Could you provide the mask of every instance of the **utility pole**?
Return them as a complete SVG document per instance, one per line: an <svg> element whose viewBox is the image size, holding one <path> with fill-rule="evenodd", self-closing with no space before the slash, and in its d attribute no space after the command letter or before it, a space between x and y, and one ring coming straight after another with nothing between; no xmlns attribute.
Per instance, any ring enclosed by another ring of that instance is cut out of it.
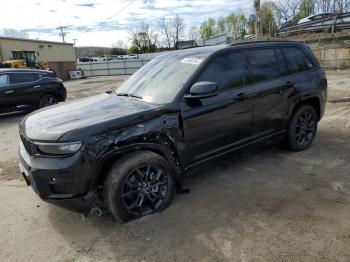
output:
<svg viewBox="0 0 350 262"><path fill-rule="evenodd" d="M61 33L59 34L62 38L63 43L65 43L65 38L66 34L63 30L67 28L68 27L62 26L57 27L56 29L60 30Z"/></svg>
<svg viewBox="0 0 350 262"><path fill-rule="evenodd" d="M79 57L78 54L77 50L78 52L76 45L76 43L78 39L74 38L73 40L74 44L74 48L76 57Z"/></svg>
<svg viewBox="0 0 350 262"><path fill-rule="evenodd" d="M260 0L254 0L254 6L256 19L255 24L255 36L256 40L259 40L260 34L261 21L260 6Z"/></svg>

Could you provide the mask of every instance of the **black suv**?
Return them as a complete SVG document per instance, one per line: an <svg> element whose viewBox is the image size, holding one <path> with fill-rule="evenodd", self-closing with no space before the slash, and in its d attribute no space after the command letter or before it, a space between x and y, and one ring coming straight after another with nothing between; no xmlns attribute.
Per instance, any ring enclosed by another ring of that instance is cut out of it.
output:
<svg viewBox="0 0 350 262"><path fill-rule="evenodd" d="M62 101L65 101L66 97L66 90L62 83L62 80L56 77L54 73L50 71L26 69L0 69L0 113L4 113L14 111L40 108L55 104Z"/></svg>
<svg viewBox="0 0 350 262"><path fill-rule="evenodd" d="M327 81L325 73L307 46L296 42L253 42L253 43L197 48L168 53L152 60L133 75L115 92L110 92L41 110L26 117L20 125L20 167L26 181L43 200L79 212L83 212L96 208L106 207L120 221L126 221L167 208L176 189L181 189L181 178L185 171L203 162L244 147L258 143L282 138L291 151L299 151L309 148L316 134L317 124L324 114L327 91Z"/></svg>

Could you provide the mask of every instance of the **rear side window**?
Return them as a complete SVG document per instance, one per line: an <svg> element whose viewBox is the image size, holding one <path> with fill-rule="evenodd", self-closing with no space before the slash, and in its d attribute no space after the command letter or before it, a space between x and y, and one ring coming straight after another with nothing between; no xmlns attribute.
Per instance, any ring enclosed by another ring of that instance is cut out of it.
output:
<svg viewBox="0 0 350 262"><path fill-rule="evenodd" d="M11 84L17 84L28 83L36 81L39 79L38 74L32 73L14 73L10 75L10 78Z"/></svg>
<svg viewBox="0 0 350 262"><path fill-rule="evenodd" d="M257 50L248 50L247 52L248 62L248 66L253 78L248 82L259 82L267 80L278 77L282 75L278 67L278 63L274 49L261 49Z"/></svg>
<svg viewBox="0 0 350 262"><path fill-rule="evenodd" d="M311 61L300 49L291 47L289 48L283 48L283 52L286 59L288 65L289 73L292 74L304 71L306 71L314 67L314 66Z"/></svg>
<svg viewBox="0 0 350 262"><path fill-rule="evenodd" d="M0 75L0 88L5 86L9 86L9 76L5 74L1 74L3 75Z"/></svg>
<svg viewBox="0 0 350 262"><path fill-rule="evenodd" d="M202 73L198 79L198 81L209 81L216 82L219 87L219 91L228 90L240 87L244 85L246 70L247 72L246 60L243 54L239 52L234 53L221 55L213 59Z"/></svg>

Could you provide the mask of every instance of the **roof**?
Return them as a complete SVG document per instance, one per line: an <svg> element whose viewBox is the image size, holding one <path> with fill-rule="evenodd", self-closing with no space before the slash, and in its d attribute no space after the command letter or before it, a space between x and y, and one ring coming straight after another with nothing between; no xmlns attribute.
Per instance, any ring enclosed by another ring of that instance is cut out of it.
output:
<svg viewBox="0 0 350 262"><path fill-rule="evenodd" d="M248 45L264 46L280 44L280 45L287 44L302 44L302 42L287 40L266 40L264 41L252 41L236 43L229 45L233 47L237 46Z"/></svg>
<svg viewBox="0 0 350 262"><path fill-rule="evenodd" d="M0 68L0 73L4 73L19 72L35 72L39 73L44 72L52 72L47 70L33 69L23 69L7 68Z"/></svg>
<svg viewBox="0 0 350 262"><path fill-rule="evenodd" d="M160 56L158 56L163 58L176 55L182 57L191 56L195 57L198 56L202 56L207 57L212 54L218 51L223 50L231 50L237 48L244 47L248 47L250 48L255 47L274 46L279 45L277 46L290 45L299 45L303 44L302 42L285 40L280 40L282 41L254 41L237 43L229 45L217 45L201 47L179 50L171 52L167 52L166 54Z"/></svg>
<svg viewBox="0 0 350 262"><path fill-rule="evenodd" d="M52 41L41 40L31 39L22 38L10 37L0 36L0 40L13 40L17 41L32 42L42 43L51 44L68 45L73 45L73 43L67 43Z"/></svg>

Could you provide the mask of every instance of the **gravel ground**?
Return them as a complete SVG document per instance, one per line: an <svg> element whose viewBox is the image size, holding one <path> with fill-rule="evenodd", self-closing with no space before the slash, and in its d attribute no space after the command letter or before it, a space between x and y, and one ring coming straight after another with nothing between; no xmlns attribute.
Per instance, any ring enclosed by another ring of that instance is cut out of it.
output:
<svg viewBox="0 0 350 262"><path fill-rule="evenodd" d="M51 206L41 201L20 177L17 165L18 123L25 114L9 114L0 116L0 230L0 261L269 261L350 261L350 86L350 71L328 71L329 87L329 101L324 119L320 123L318 133L311 150L293 154L276 146L233 155L209 163L192 171L185 181L185 186L191 189L191 194L177 195L169 208L162 212L122 225L118 224L108 215L100 217L91 216L84 219L78 214ZM65 82L69 94L68 101L102 92L118 86L128 77L101 77Z"/></svg>

